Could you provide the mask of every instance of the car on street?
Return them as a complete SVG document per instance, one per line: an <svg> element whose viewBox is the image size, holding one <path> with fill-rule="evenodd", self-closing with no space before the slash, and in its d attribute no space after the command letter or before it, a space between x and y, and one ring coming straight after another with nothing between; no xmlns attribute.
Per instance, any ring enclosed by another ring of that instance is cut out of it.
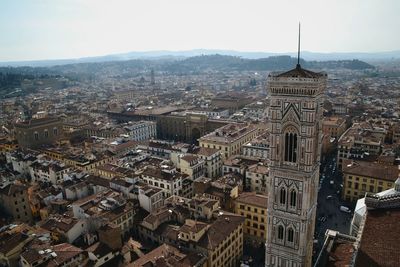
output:
<svg viewBox="0 0 400 267"><path fill-rule="evenodd" d="M340 211L348 213L351 213L351 211L348 207L344 206L340 206L339 210L340 208Z"/></svg>

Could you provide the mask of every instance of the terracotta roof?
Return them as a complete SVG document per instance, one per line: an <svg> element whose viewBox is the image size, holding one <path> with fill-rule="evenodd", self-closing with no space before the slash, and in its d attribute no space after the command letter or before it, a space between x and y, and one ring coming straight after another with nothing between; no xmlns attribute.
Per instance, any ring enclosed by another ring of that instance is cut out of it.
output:
<svg viewBox="0 0 400 267"><path fill-rule="evenodd" d="M66 233L75 226L78 222L78 220L74 218L70 218L66 216L55 216L50 218L49 218L40 226L43 228L50 231L60 231Z"/></svg>
<svg viewBox="0 0 400 267"><path fill-rule="evenodd" d="M348 160L344 160L342 170L343 174L350 174L360 176L375 178L394 182L398 178L399 172L398 166L392 165L387 165L379 163L373 162L362 161L358 160L356 161Z"/></svg>
<svg viewBox="0 0 400 267"><path fill-rule="evenodd" d="M399 266L400 260L400 241L399 243L400 235L400 208L395 209L384 209L368 210L367 212L366 219L361 238L360 246L359 248L355 265L356 267L369 266Z"/></svg>
<svg viewBox="0 0 400 267"><path fill-rule="evenodd" d="M2 235L0 238L0 253L5 254L6 254L18 246L23 242L29 238L29 237L27 234L23 233L19 232L21 233L15 233L11 234L7 233Z"/></svg>
<svg viewBox="0 0 400 267"><path fill-rule="evenodd" d="M109 246L101 242L97 242L91 246L85 250L92 253L97 257L100 258L104 256L113 251Z"/></svg>
<svg viewBox="0 0 400 267"><path fill-rule="evenodd" d="M152 266L178 266L177 262L186 257L186 254L182 253L176 248L170 245L162 244L162 245L148 253L144 255L132 263L127 266L131 267ZM191 266L189 265L179 265L182 266Z"/></svg>
<svg viewBox="0 0 400 267"><path fill-rule="evenodd" d="M54 252L54 257L53 255L49 258L46 251L44 254L40 254L37 248L29 248L21 254L24 259L31 264L41 259L45 261L37 266L46 267L61 266L72 258L84 252L83 250L70 244L66 243L61 244L55 245L51 247L51 251Z"/></svg>
<svg viewBox="0 0 400 267"><path fill-rule="evenodd" d="M237 197L235 201L238 203L241 203L249 205L257 206L263 208L267 208L268 201L268 197L265 195L257 194L254 192L243 192Z"/></svg>
<svg viewBox="0 0 400 267"><path fill-rule="evenodd" d="M356 249L356 237L343 234L333 230L327 229L325 236L325 240L322 248L315 263L314 267L345 267L352 266L355 253Z"/></svg>
<svg viewBox="0 0 400 267"><path fill-rule="evenodd" d="M201 147L195 151L194 150L194 154L205 156L211 156L219 152L220 152L220 150L212 148L205 147Z"/></svg>
<svg viewBox="0 0 400 267"><path fill-rule="evenodd" d="M207 224L202 222L190 220L186 220L185 224L182 226L181 226L179 230L182 232L189 233L194 232L192 233L197 233L201 231L203 229L207 227Z"/></svg>
<svg viewBox="0 0 400 267"><path fill-rule="evenodd" d="M24 191L28 188L26 186L22 185L12 184L10 184L6 186L5 187L0 189L0 194L4 195L11 196L16 193L21 193L19 192Z"/></svg>
<svg viewBox="0 0 400 267"><path fill-rule="evenodd" d="M245 218L241 216L233 214L223 214L217 218L217 220L213 222L208 230L199 241L199 246L200 246L209 250L212 250L219 246L228 236L242 224L245 222Z"/></svg>
<svg viewBox="0 0 400 267"><path fill-rule="evenodd" d="M348 242L343 242L339 241L334 244L332 249L329 254L329 259L327 263L326 264L327 267L345 267L350 265L355 249L353 244Z"/></svg>
<svg viewBox="0 0 400 267"><path fill-rule="evenodd" d="M294 69L288 71L277 75L276 77L298 78L318 78L324 76L324 74L318 73L308 70L301 68L302 67L298 64Z"/></svg>

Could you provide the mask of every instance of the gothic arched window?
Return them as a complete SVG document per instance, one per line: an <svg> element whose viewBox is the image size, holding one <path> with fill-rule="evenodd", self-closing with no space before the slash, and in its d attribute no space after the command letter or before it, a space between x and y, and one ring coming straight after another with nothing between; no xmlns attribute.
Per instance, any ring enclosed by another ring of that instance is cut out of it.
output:
<svg viewBox="0 0 400 267"><path fill-rule="evenodd" d="M286 204L286 190L283 186L280 190L280 204L284 204L282 205Z"/></svg>
<svg viewBox="0 0 400 267"><path fill-rule="evenodd" d="M294 241L294 232L292 228L289 228L288 230L287 237L287 241L291 243L295 242Z"/></svg>
<svg viewBox="0 0 400 267"><path fill-rule="evenodd" d="M298 136L294 129L291 129L285 133L285 143L284 156L284 160L288 162L297 162L297 146Z"/></svg>
<svg viewBox="0 0 400 267"><path fill-rule="evenodd" d="M295 189L292 189L290 192L290 207L296 207L297 195L297 193Z"/></svg>
<svg viewBox="0 0 400 267"><path fill-rule="evenodd" d="M283 240L284 236L284 229L282 225L279 225L278 228L278 239Z"/></svg>

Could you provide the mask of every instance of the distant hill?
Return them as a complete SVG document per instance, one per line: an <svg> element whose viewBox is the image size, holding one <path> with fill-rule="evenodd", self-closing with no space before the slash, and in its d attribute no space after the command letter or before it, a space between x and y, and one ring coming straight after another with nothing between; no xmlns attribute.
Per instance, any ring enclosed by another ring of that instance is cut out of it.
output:
<svg viewBox="0 0 400 267"><path fill-rule="evenodd" d="M137 51L94 57L87 57L75 59L40 60L34 61L24 61L0 62L0 66L40 66L45 67L59 65L82 63L107 62L114 61L123 61L136 59L147 60L179 60L192 57L204 55L216 55L214 54L233 56L248 59L258 59L267 58L273 56L281 56L285 55L294 57L298 56L296 52L281 53L261 52L244 52L229 50L194 49L196 50L178 51L169 51L163 50L157 51L135 52ZM301 51L301 57L306 60L313 61L351 60L356 59L371 62L381 60L387 60L400 59L400 51L397 51L370 53L349 52L347 53L320 53L305 51Z"/></svg>
<svg viewBox="0 0 400 267"><path fill-rule="evenodd" d="M97 75L109 75L125 77L131 77L138 74L148 72L152 69L173 74L179 74L198 73L210 71L274 71L287 70L293 68L297 62L296 58L288 56L272 56L267 58L255 59L248 59L235 56L217 55L206 55L191 57L183 59L160 59L156 60L140 59L120 61L112 61L92 63L78 63L54 66L52 67L0 67L0 73L19 73L25 75L32 75L36 76L45 74L66 76L74 80L79 80ZM321 61L306 61L302 58L300 62L303 67L316 70L343 69L357 70L372 69L375 67L361 60Z"/></svg>

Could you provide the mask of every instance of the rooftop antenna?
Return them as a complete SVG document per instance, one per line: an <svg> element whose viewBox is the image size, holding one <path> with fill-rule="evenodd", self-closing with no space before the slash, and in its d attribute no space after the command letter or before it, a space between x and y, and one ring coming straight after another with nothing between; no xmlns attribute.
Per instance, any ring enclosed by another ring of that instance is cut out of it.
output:
<svg viewBox="0 0 400 267"><path fill-rule="evenodd" d="M298 37L298 56L296 68L300 68L301 67L300 64L300 22L299 22Z"/></svg>

